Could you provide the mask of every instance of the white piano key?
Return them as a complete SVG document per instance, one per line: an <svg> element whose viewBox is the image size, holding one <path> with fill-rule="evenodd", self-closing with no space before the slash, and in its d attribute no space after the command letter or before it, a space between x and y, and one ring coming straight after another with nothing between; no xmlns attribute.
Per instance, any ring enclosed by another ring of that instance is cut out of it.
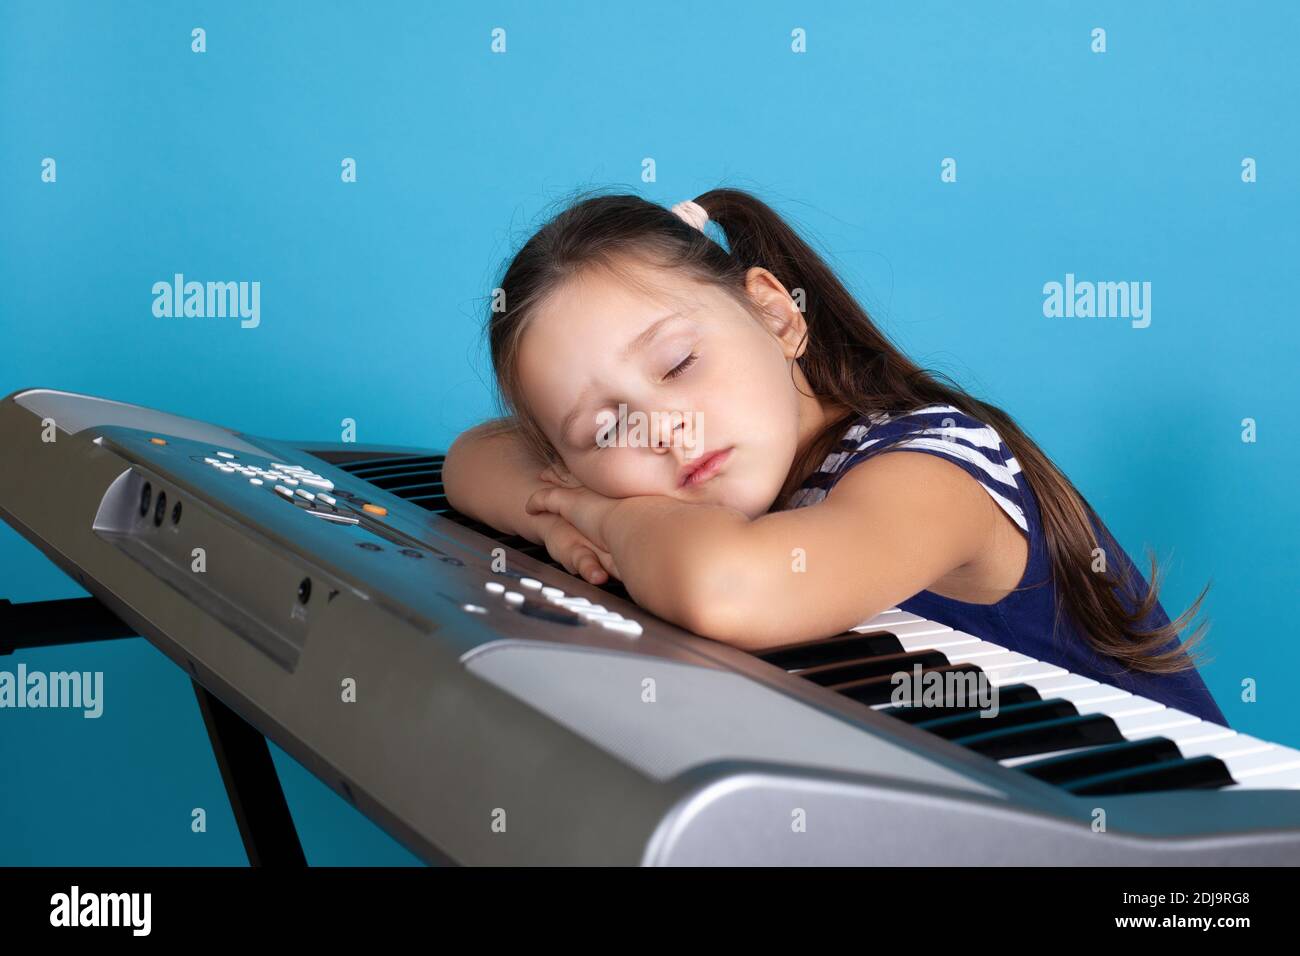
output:
<svg viewBox="0 0 1300 956"><path fill-rule="evenodd" d="M1213 740L1224 740L1235 735L1234 731L1215 723L1194 718L1192 714L1193 721L1183 723L1177 726L1166 726L1159 728L1154 734L1136 733L1128 735L1130 739L1141 739L1147 736L1159 736L1169 739L1179 746L1181 752L1184 744Z"/></svg>
<svg viewBox="0 0 1300 956"><path fill-rule="evenodd" d="M947 648L980 643L980 639L962 632L951 630L945 633L925 635L915 637L898 635L900 643L908 653L934 649L943 651Z"/></svg>
<svg viewBox="0 0 1300 956"><path fill-rule="evenodd" d="M1300 753L1279 747L1247 754L1233 754L1220 757L1227 766L1234 779L1240 782L1261 773L1300 768Z"/></svg>
<svg viewBox="0 0 1300 956"><path fill-rule="evenodd" d="M1292 767L1284 769L1249 776L1235 784L1220 789L1226 790L1243 789L1300 789L1300 768Z"/></svg>
<svg viewBox="0 0 1300 956"><path fill-rule="evenodd" d="M1100 714L1115 717L1152 712L1165 709L1163 704L1130 693L1127 697L1103 700L1091 700L1077 706L1081 713Z"/></svg>
<svg viewBox="0 0 1300 956"><path fill-rule="evenodd" d="M1049 679L1062 676L1067 673L1064 668L1041 661L1031 661L1030 663L1020 664L997 670L986 675L989 682L996 687L1025 683L1031 684L1036 678ZM973 663L982 666L982 661L978 660Z"/></svg>
<svg viewBox="0 0 1300 956"><path fill-rule="evenodd" d="M1024 681L1037 689L1044 699L1049 699L1055 692L1086 687L1098 686L1099 681L1066 671L1062 676L1039 678Z"/></svg>
<svg viewBox="0 0 1300 956"><path fill-rule="evenodd" d="M1164 730L1200 723L1200 718L1162 706L1161 710L1119 715L1112 718L1121 733L1133 740L1133 735L1148 736L1165 736Z"/></svg>
<svg viewBox="0 0 1300 956"><path fill-rule="evenodd" d="M1033 659L1025 655L1015 652L1005 651L988 654L981 653L977 650L968 652L964 649L960 648L947 655L951 664L970 663L976 663L984 672L991 672L1019 665L1039 663Z"/></svg>
<svg viewBox="0 0 1300 956"><path fill-rule="evenodd" d="M931 623L917 615L897 609L890 609L865 622L873 626L885 627L907 623Z"/></svg>
<svg viewBox="0 0 1300 956"><path fill-rule="evenodd" d="M1219 756L1240 755L1264 751L1275 746L1267 742L1245 734L1234 733L1231 737L1189 742L1185 745L1180 745L1180 751L1188 758L1204 755Z"/></svg>
<svg viewBox="0 0 1300 956"><path fill-rule="evenodd" d="M985 641L979 641L974 645L964 645L953 649L951 653L945 652L951 663L977 662L978 658L1008 653L1007 648Z"/></svg>
<svg viewBox="0 0 1300 956"><path fill-rule="evenodd" d="M1080 688L1066 689L1055 692L1052 696L1071 701L1082 711L1093 703L1097 703L1105 701L1122 700L1133 697L1132 694L1110 685L1098 683L1097 685Z"/></svg>
<svg viewBox="0 0 1300 956"><path fill-rule="evenodd" d="M936 636L954 631L951 627L934 622L925 621L914 623L891 624L887 627L870 624L861 624L849 629L857 633L867 633L877 631L889 631L901 639L905 637L918 638L927 635Z"/></svg>

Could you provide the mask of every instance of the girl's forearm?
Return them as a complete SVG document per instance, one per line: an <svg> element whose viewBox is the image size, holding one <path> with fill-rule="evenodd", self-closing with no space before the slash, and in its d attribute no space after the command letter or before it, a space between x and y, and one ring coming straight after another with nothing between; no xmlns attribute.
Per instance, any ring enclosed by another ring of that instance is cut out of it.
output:
<svg viewBox="0 0 1300 956"><path fill-rule="evenodd" d="M508 534L518 534L535 543L541 543L543 530L550 522L542 519L555 516L528 515L523 505L532 492L549 486L537 476L544 464L531 456L508 426L508 420L498 420L483 423L461 434L448 450L443 467L444 488L450 505L458 511Z"/></svg>
<svg viewBox="0 0 1300 956"><path fill-rule="evenodd" d="M708 637L707 619L720 594L726 590L726 575L735 573L734 556L744 553L740 542L751 521L745 514L728 506L684 503L666 496L639 496L620 500L606 518L602 533L618 566L625 587L636 602L661 617Z"/></svg>

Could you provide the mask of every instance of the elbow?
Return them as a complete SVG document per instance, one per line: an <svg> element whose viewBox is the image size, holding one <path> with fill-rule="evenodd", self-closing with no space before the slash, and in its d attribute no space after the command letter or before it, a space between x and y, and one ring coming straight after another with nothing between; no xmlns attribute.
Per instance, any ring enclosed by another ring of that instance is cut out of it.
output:
<svg viewBox="0 0 1300 956"><path fill-rule="evenodd" d="M746 567L746 562L712 553L687 562L679 592L683 598L683 605L679 616L684 627L697 635L747 650L757 649L753 627L753 609L757 606L750 597L754 594L753 567Z"/></svg>
<svg viewBox="0 0 1300 956"><path fill-rule="evenodd" d="M441 479L443 487L443 492L452 508L464 514L463 502L461 498L458 466L453 463L457 460L457 444L459 437L446 451L442 466Z"/></svg>

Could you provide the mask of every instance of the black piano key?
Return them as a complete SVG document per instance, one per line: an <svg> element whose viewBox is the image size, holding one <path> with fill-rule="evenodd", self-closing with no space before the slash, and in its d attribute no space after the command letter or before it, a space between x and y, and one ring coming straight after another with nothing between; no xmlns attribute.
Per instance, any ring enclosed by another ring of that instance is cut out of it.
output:
<svg viewBox="0 0 1300 956"><path fill-rule="evenodd" d="M938 718L915 725L922 729L949 740L1012 727L1020 727L1045 721L1078 715L1078 710L1072 702L1060 698L1006 706L1000 704L997 715L984 717L980 711L964 714Z"/></svg>
<svg viewBox="0 0 1300 956"><path fill-rule="evenodd" d="M942 717L979 712L979 705L974 703L958 705L946 701L943 706L927 706L907 704L880 709L880 713L914 724ZM1026 684L1016 684L997 689L999 706L1006 706L1042 700L1041 695L1034 686Z"/></svg>
<svg viewBox="0 0 1300 956"><path fill-rule="evenodd" d="M985 732L955 739L955 742L994 759L1004 759L1123 741L1124 737L1111 717L1103 714L1060 718L1029 725Z"/></svg>
<svg viewBox="0 0 1300 956"><path fill-rule="evenodd" d="M788 671L794 671L822 664L836 663L858 658L905 653L904 648L895 634L885 631L865 633L850 632L824 640L777 647L757 655L760 659Z"/></svg>
<svg viewBox="0 0 1300 956"><path fill-rule="evenodd" d="M1183 789L1215 789L1237 783L1222 760L1210 754L1190 759L1179 759L1144 767L1131 768L1079 779L1065 785L1066 790L1078 795L1109 795Z"/></svg>
<svg viewBox="0 0 1300 956"><path fill-rule="evenodd" d="M838 685L881 676L888 677L899 671L911 674L917 665L923 668L942 666L949 663L947 657L939 651L928 650L918 652L889 654L873 657L861 657L850 660L805 668L799 672L800 676L822 686L834 687Z"/></svg>
<svg viewBox="0 0 1300 956"><path fill-rule="evenodd" d="M893 674L889 674L850 682L832 687L835 691L869 706L894 702L895 689L910 691L910 681L898 688L893 679ZM922 669L922 675L935 674L942 678L949 674L977 676L983 672L978 666L970 663L946 664Z"/></svg>
<svg viewBox="0 0 1300 956"><path fill-rule="evenodd" d="M1060 784L1090 776L1136 767L1157 764L1181 758L1182 754L1174 742L1165 737L1153 737L1140 740L1106 745L1075 753L1061 754L1036 761L1016 765L1016 769L1049 783Z"/></svg>

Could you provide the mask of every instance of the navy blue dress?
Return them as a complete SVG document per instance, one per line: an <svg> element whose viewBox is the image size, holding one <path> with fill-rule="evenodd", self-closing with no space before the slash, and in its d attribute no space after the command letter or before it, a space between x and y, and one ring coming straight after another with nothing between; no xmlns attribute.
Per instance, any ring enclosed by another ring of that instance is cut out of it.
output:
<svg viewBox="0 0 1300 956"><path fill-rule="evenodd" d="M979 482L1028 539L1029 555L1025 572L1016 589L996 604L984 605L962 602L924 590L897 605L903 610L946 625L1013 650L1228 727L1228 723L1196 669L1161 675L1127 669L1119 660L1097 653L1085 642L1064 606L1057 620L1058 595L1051 573L1037 500L1012 452L992 427L949 405L932 405L906 413L856 417L846 429L838 447L792 496L787 508L810 506L821 500L850 467L880 452L906 450L938 455L959 465ZM1121 570L1139 583L1138 593L1146 594L1147 582L1125 551L1108 533L1098 535L1111 571ZM1159 603L1142 622L1143 629L1170 623ZM1177 647L1181 642L1175 637L1165 648Z"/></svg>

